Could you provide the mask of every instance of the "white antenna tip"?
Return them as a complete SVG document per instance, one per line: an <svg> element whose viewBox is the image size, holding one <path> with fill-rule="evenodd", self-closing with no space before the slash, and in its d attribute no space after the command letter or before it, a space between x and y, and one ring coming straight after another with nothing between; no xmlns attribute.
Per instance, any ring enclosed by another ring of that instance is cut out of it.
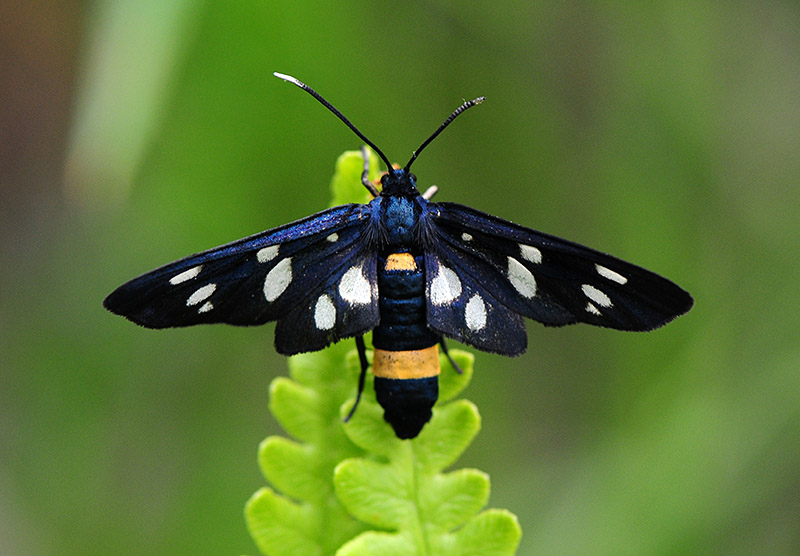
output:
<svg viewBox="0 0 800 556"><path fill-rule="evenodd" d="M288 82L293 82L291 83L299 84L299 81L295 78L289 75L284 74L277 72L273 72L273 75L278 78Z"/></svg>

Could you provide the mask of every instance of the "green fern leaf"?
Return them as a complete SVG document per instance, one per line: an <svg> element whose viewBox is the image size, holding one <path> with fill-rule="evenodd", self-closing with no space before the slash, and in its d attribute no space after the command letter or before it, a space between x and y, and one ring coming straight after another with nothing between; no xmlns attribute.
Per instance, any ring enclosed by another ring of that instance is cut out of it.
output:
<svg viewBox="0 0 800 556"><path fill-rule="evenodd" d="M480 511L489 499L489 480L487 475L472 468L443 473L463 452L480 429L480 418L474 405L464 400L451 401L467 386L472 375L473 355L456 350L450 352L464 372L458 373L441 357L440 397L431 420L415 440L397 440L375 399L370 373L361 404L348 424L342 420L353 404L360 364L351 342L343 341L323 351L295 356L289 359L290 378L276 378L270 386L270 411L293 439L272 436L260 444L259 463L264 476L273 488L263 487L246 504L245 517L252 537L261 552L267 556L378 555L513 555L521 533L514 514L499 510ZM360 151L350 151L339 158L331 185L335 204L366 201L361 178L363 163ZM370 152L370 180L377 176L377 158ZM371 526L385 531L370 531Z"/></svg>

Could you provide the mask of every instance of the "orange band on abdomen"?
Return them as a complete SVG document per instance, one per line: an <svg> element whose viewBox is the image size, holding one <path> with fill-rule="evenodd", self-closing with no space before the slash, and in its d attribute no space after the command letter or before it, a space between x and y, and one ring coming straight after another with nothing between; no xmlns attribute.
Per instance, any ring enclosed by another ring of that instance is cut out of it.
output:
<svg viewBox="0 0 800 556"><path fill-rule="evenodd" d="M374 348L372 373L377 377L396 379L410 379L432 377L440 374L438 344L431 347L419 350L403 351L388 351Z"/></svg>
<svg viewBox="0 0 800 556"><path fill-rule="evenodd" d="M413 271L417 270L416 262L413 256L409 253L405 252L393 253L387 256L384 269L388 271L397 270L409 270Z"/></svg>

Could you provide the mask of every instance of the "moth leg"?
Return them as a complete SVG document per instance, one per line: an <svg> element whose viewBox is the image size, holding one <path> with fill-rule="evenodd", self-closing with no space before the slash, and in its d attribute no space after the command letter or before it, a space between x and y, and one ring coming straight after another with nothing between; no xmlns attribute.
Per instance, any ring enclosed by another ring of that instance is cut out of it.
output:
<svg viewBox="0 0 800 556"><path fill-rule="evenodd" d="M431 185L422 195L423 199L430 200L438 191L438 186L434 185Z"/></svg>
<svg viewBox="0 0 800 556"><path fill-rule="evenodd" d="M453 359L449 353L448 349L446 345L444 337L442 337L439 343L442 349L442 351L452 366L457 372L459 374L463 374L463 371L457 363Z"/></svg>
<svg viewBox="0 0 800 556"><path fill-rule="evenodd" d="M367 147L362 145L361 150L362 157L364 161L364 168L362 173L361 178L362 183L365 187L376 199L379 195L378 191L369 179L368 175L369 173L369 160L366 148Z"/></svg>
<svg viewBox="0 0 800 556"><path fill-rule="evenodd" d="M363 336L355 336L355 340L359 358L361 369L359 377L357 396L354 405L344 420L344 422L348 422L354 414L361 398L365 383L366 372L369 366L369 365L366 355L366 349Z"/></svg>

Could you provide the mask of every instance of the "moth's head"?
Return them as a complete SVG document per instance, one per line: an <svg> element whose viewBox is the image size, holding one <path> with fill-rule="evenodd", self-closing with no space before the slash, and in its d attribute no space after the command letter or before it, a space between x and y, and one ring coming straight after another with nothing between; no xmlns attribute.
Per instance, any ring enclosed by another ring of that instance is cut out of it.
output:
<svg viewBox="0 0 800 556"><path fill-rule="evenodd" d="M419 195L416 185L416 175L403 168L390 168L387 173L381 177L382 195Z"/></svg>

